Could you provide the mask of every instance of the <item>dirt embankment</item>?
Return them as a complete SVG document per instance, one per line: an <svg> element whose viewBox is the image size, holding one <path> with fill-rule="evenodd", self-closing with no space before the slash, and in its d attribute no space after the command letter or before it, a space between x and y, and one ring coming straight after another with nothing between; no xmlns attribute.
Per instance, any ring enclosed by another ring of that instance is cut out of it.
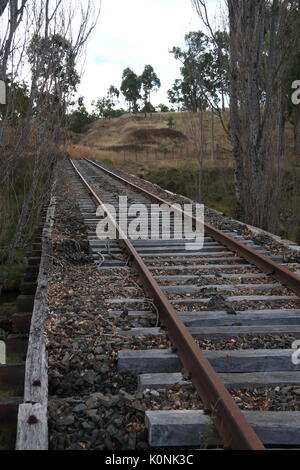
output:
<svg viewBox="0 0 300 470"><path fill-rule="evenodd" d="M168 149L171 147L187 140L187 136L180 130L171 128L168 124L168 115L159 114L151 119L142 116L126 115L118 118L107 120L103 119L99 120L92 124L88 132L80 138L80 144L95 147L99 150L107 150L120 151L129 149L138 151L146 147L151 148L163 148Z"/></svg>
<svg viewBox="0 0 300 470"><path fill-rule="evenodd" d="M186 162L190 165L192 160L197 165L199 142L201 138L200 132L201 128L199 114L195 113L181 112L177 113L153 113L152 117L141 115L126 114L118 118L108 119L101 119L93 123L85 134L74 134L69 140L67 150L71 158L93 158L103 160L108 160L112 163L120 166L121 162L130 161L140 164L162 161L172 161L173 166L175 161ZM226 135L219 121L214 118L214 132L212 136L212 115L208 110L204 116L204 130L206 138L203 149L205 163L215 159L224 166L232 165L232 156ZM214 142L212 146L212 137Z"/></svg>
<svg viewBox="0 0 300 470"><path fill-rule="evenodd" d="M74 136L67 147L68 152L72 158L92 157L95 158L114 160L114 156L122 155L125 153L135 155L143 153L151 154L151 152L158 152L164 154L168 154L176 152L182 152L185 147L190 140L187 131L181 123L182 113L156 113L151 117L144 118L144 115L135 115L127 114L118 118L108 119L101 119L93 123L85 134Z"/></svg>

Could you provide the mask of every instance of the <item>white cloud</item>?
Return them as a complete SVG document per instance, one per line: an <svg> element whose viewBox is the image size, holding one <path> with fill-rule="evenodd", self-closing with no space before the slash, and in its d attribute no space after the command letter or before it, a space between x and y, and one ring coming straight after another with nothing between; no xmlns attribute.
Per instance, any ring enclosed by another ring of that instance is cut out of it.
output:
<svg viewBox="0 0 300 470"><path fill-rule="evenodd" d="M180 78L180 64L168 51L174 46L184 47L184 37L189 31L204 28L192 7L191 0L102 0L102 10L98 24L89 41L85 61L85 70L78 94L85 96L87 106L92 101L106 94L107 90L111 84L120 87L123 68L130 66L137 74L141 74L146 64L151 64L162 82L161 90L153 96L153 104L156 105L162 102L167 103L166 93L176 78ZM209 0L209 7L214 11L217 0Z"/></svg>

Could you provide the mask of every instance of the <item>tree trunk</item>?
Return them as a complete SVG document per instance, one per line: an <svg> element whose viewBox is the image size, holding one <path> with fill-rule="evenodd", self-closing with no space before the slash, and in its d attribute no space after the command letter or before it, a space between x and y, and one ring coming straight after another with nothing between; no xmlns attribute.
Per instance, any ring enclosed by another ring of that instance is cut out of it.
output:
<svg viewBox="0 0 300 470"><path fill-rule="evenodd" d="M294 151L295 155L300 156L300 110L298 105L296 112L294 126Z"/></svg>
<svg viewBox="0 0 300 470"><path fill-rule="evenodd" d="M285 153L285 136L286 114L286 99L283 90L280 90L279 104L278 109L279 118L278 119L278 157L283 157Z"/></svg>
<svg viewBox="0 0 300 470"><path fill-rule="evenodd" d="M0 15L1 17L3 13L6 8L7 4L8 4L9 0L0 0Z"/></svg>
<svg viewBox="0 0 300 470"><path fill-rule="evenodd" d="M215 159L215 126L214 115L214 111L215 110L211 109L211 159L213 163Z"/></svg>
<svg viewBox="0 0 300 470"><path fill-rule="evenodd" d="M280 195L274 193L274 159L277 152L272 145L273 141L273 135L278 125L278 118L276 114L281 80L282 65L285 53L283 46L284 42L284 36L289 20L289 10L285 1L273 0L269 10L266 0L241 0L237 9L235 0L228 0L230 27L230 124L231 137L236 165L236 193L238 204L245 222L271 230L273 229L270 214L273 208L275 198ZM263 107L261 92L262 88L261 75L263 70L265 74L263 85L265 100ZM267 30L269 35L267 54L265 36Z"/></svg>
<svg viewBox="0 0 300 470"><path fill-rule="evenodd" d="M203 203L202 196L202 169L201 167L198 171L197 176L197 200L199 204L201 204Z"/></svg>

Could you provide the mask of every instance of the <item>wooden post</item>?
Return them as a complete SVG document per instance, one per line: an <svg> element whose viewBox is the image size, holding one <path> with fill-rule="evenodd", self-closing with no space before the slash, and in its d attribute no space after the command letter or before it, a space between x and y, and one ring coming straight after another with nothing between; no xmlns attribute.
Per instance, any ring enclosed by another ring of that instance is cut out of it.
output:
<svg viewBox="0 0 300 470"><path fill-rule="evenodd" d="M48 364L44 333L44 325L48 312L47 286L52 270L52 231L56 206L56 198L52 197L48 210L42 236L42 256L40 265L30 331L25 373L24 396L24 404L19 405L16 450L48 450L48 420L47 416L48 400Z"/></svg>

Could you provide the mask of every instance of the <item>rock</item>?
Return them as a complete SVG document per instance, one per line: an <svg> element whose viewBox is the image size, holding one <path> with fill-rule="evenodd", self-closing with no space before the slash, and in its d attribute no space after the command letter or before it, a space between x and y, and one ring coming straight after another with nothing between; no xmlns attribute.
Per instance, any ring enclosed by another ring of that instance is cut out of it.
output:
<svg viewBox="0 0 300 470"><path fill-rule="evenodd" d="M126 392L122 390L121 389L120 393L123 397L125 401L125 402L130 403L134 402L136 400L136 396L134 395L129 394Z"/></svg>
<svg viewBox="0 0 300 470"><path fill-rule="evenodd" d="M132 408L133 408L138 411L145 411L146 407L147 406L143 403L137 400L135 401L131 404Z"/></svg>
<svg viewBox="0 0 300 470"><path fill-rule="evenodd" d="M103 354L104 350L102 347L98 347L96 348L95 349L95 353L100 355Z"/></svg>
<svg viewBox="0 0 300 470"><path fill-rule="evenodd" d="M111 437L115 437L119 434L119 430L111 424L106 428L108 429L106 429L109 434Z"/></svg>
<svg viewBox="0 0 300 470"><path fill-rule="evenodd" d="M135 450L136 444L136 433L130 433L129 436L128 442L127 446L128 450Z"/></svg>
<svg viewBox="0 0 300 470"><path fill-rule="evenodd" d="M233 306L227 305L225 309L227 314L230 315L237 315L237 314L236 310L232 307Z"/></svg>
<svg viewBox="0 0 300 470"><path fill-rule="evenodd" d="M105 354L97 354L96 357L97 361L101 361L102 365L108 360L108 356Z"/></svg>
<svg viewBox="0 0 300 470"><path fill-rule="evenodd" d="M84 376L84 380L91 385L94 385L95 377L95 372L91 370L89 370L89 372L88 370Z"/></svg>
<svg viewBox="0 0 300 470"><path fill-rule="evenodd" d="M98 429L94 429L92 432L92 438L94 439L98 439L100 436L99 430Z"/></svg>
<svg viewBox="0 0 300 470"><path fill-rule="evenodd" d="M87 409L87 405L83 403L79 403L81 404L76 405L73 410L76 413L82 412L86 410Z"/></svg>
<svg viewBox="0 0 300 470"><path fill-rule="evenodd" d="M222 295L218 294L213 294L215 295L211 295L211 297L208 303L207 308L211 310L217 310L223 308L224 308L225 304L226 304L226 300Z"/></svg>
<svg viewBox="0 0 300 470"><path fill-rule="evenodd" d="M92 394L86 402L87 407L90 409L94 408L98 405L101 405L109 409L110 408L114 406L119 400L119 396L104 395L104 394L100 392L95 392L97 393Z"/></svg>
<svg viewBox="0 0 300 470"><path fill-rule="evenodd" d="M86 421L84 421L81 425L83 429L87 430L91 430L95 427L92 424Z"/></svg>
<svg viewBox="0 0 300 470"><path fill-rule="evenodd" d="M127 309L125 309L120 316L121 319L126 319L124 318L128 317L129 313Z"/></svg>
<svg viewBox="0 0 300 470"><path fill-rule="evenodd" d="M62 362L67 372L69 371L70 367L70 356L67 352L62 360Z"/></svg>
<svg viewBox="0 0 300 470"><path fill-rule="evenodd" d="M96 408L98 403L98 399L92 396L86 401L86 406L88 409L92 409Z"/></svg>
<svg viewBox="0 0 300 470"><path fill-rule="evenodd" d="M60 420L59 419L59 424L63 426L68 426L73 425L75 420L73 415L69 415L65 417Z"/></svg>
<svg viewBox="0 0 300 470"><path fill-rule="evenodd" d="M113 422L115 423L113 424L119 428L123 425L123 419L119 417L115 418Z"/></svg>
<svg viewBox="0 0 300 470"><path fill-rule="evenodd" d="M105 448L108 450L114 450L115 447L113 443L109 437L107 437L104 441Z"/></svg>
<svg viewBox="0 0 300 470"><path fill-rule="evenodd" d="M149 448L148 444L145 442L138 442L136 446L136 450L148 450Z"/></svg>
<svg viewBox="0 0 300 470"><path fill-rule="evenodd" d="M98 410L96 409L91 409L87 410L86 414L91 418L97 417L98 415Z"/></svg>
<svg viewBox="0 0 300 470"><path fill-rule="evenodd" d="M95 362L93 365L93 369L97 372L101 372L102 366L103 368L103 363L101 362Z"/></svg>
<svg viewBox="0 0 300 470"><path fill-rule="evenodd" d="M108 396L104 396L99 400L100 404L109 409L110 408L116 404L116 403L115 399Z"/></svg>

